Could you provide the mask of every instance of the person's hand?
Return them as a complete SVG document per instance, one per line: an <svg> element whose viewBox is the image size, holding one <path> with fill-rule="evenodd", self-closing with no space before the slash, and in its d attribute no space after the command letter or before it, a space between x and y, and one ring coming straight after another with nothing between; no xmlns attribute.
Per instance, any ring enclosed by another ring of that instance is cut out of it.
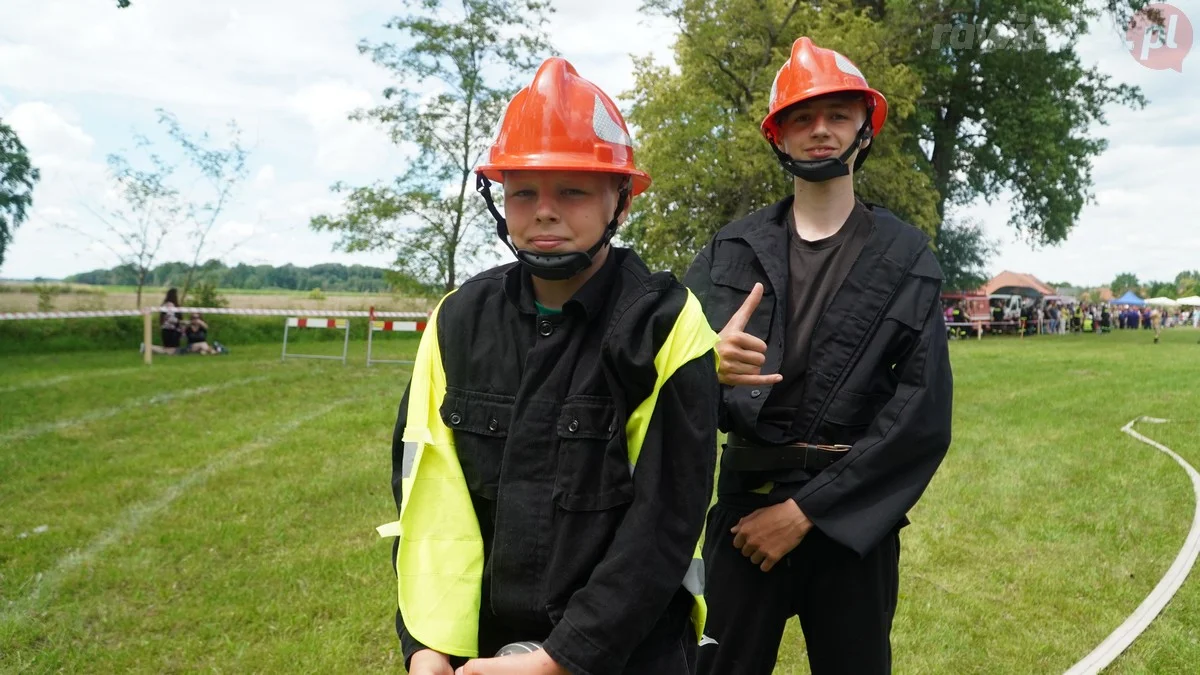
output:
<svg viewBox="0 0 1200 675"><path fill-rule="evenodd" d="M410 661L409 675L455 675L452 667L448 656L430 649L424 649L414 653Z"/></svg>
<svg viewBox="0 0 1200 675"><path fill-rule="evenodd" d="M731 531L734 535L733 546L739 550L764 572L769 572L777 562L798 545L813 527L813 523L803 513L795 501L789 499L777 505L761 508L740 519Z"/></svg>
<svg viewBox="0 0 1200 675"><path fill-rule="evenodd" d="M570 675L569 671L564 668L552 659L544 650L540 649L531 653L513 655L494 658L474 659L455 671L454 675Z"/></svg>
<svg viewBox="0 0 1200 675"><path fill-rule="evenodd" d="M767 346L765 342L757 337L745 332L745 327L762 298L764 290L762 283L757 283L742 305L733 315L719 334L719 342L716 348L719 359L718 378L721 383L727 385L770 385L782 381L782 375L776 374L761 375L761 368L764 363Z"/></svg>

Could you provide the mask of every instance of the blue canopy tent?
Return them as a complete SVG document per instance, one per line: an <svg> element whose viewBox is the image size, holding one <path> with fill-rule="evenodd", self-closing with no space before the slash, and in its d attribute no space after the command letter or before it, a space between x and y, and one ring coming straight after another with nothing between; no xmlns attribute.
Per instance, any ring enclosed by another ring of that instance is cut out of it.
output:
<svg viewBox="0 0 1200 675"><path fill-rule="evenodd" d="M1110 303L1116 305L1145 306L1145 301L1134 293L1131 289L1119 298L1113 299Z"/></svg>

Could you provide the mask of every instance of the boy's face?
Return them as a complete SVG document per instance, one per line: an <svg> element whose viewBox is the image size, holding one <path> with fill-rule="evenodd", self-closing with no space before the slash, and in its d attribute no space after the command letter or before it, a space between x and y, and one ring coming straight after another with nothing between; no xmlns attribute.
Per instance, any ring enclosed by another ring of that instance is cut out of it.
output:
<svg viewBox="0 0 1200 675"><path fill-rule="evenodd" d="M847 149L854 145L858 132L866 119L867 112L865 99L858 95L832 95L820 97L799 103L781 112L778 119L782 142L781 149L795 159L802 161L815 161L839 157ZM853 163L855 156L851 156L849 163Z"/></svg>
<svg viewBox="0 0 1200 675"><path fill-rule="evenodd" d="M626 176L600 172L546 171L510 171L504 173L504 207L509 233L516 247L541 253L564 253L586 251L597 243L613 216L619 198L619 186ZM628 209L628 202L618 220L623 221Z"/></svg>

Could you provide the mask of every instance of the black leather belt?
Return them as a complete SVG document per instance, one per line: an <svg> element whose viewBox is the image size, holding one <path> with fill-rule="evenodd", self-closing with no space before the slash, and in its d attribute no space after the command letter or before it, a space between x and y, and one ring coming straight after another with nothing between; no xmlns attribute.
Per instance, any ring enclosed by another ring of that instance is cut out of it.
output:
<svg viewBox="0 0 1200 675"><path fill-rule="evenodd" d="M729 433L722 457L722 468L741 471L763 471L785 469L799 469L816 472L825 469L844 457L851 446L845 445L819 445L800 443L781 445L768 445L749 441L735 434Z"/></svg>

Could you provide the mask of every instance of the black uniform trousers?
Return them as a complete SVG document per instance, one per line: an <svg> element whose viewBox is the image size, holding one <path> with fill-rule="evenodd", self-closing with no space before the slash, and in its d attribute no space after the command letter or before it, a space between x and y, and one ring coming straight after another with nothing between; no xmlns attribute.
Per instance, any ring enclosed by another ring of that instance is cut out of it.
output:
<svg viewBox="0 0 1200 675"><path fill-rule="evenodd" d="M732 526L755 509L721 502L710 508L703 551L706 568L705 595L709 609L705 635L717 642L699 648L698 671L699 675L769 675L773 671L786 622L793 616L799 616L813 675L849 674L866 675L891 673L890 632L898 595L899 532L894 530L864 558L813 528L796 548L765 573L733 546Z"/></svg>

